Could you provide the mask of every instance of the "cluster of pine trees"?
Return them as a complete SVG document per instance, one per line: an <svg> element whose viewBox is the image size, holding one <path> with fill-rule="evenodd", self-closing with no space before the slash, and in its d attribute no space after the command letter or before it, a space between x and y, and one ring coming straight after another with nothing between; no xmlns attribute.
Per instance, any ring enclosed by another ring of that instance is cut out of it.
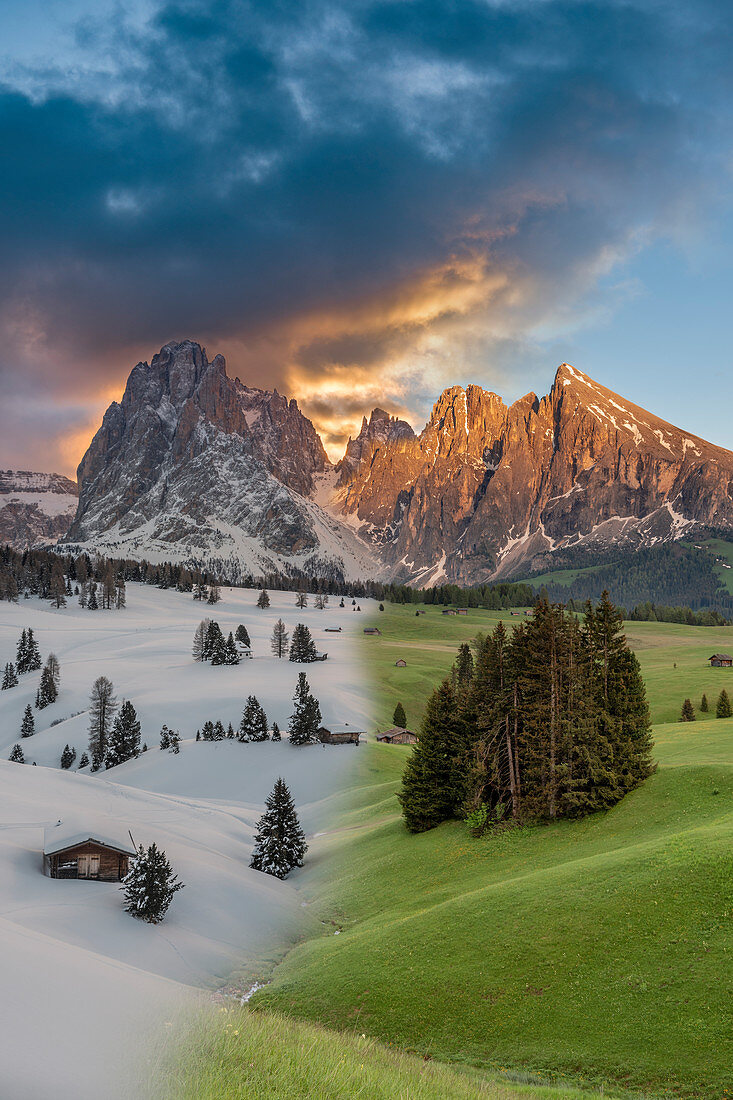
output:
<svg viewBox="0 0 733 1100"><path fill-rule="evenodd" d="M254 695L249 695L246 701L237 731L230 722L226 728L221 720L206 722L196 733L196 741L210 741L236 740L241 743L255 743L270 740L277 742L282 741L282 733L276 722L270 727L265 710ZM312 693L305 674L300 672L293 698L294 710L289 721L287 732L290 743L297 746L317 743L322 719L319 702Z"/></svg>
<svg viewBox="0 0 733 1100"><path fill-rule="evenodd" d="M406 823L410 831L423 831L453 817L484 807L493 818L540 819L575 817L612 806L653 772L651 723L638 661L621 633L622 615L604 593L596 609L588 604L582 621L561 606L539 600L530 619L520 624L509 637L501 621L491 636L479 640L475 660L469 646L462 646L452 675L435 690L428 704L420 738L405 768L400 798Z"/></svg>
<svg viewBox="0 0 733 1100"><path fill-rule="evenodd" d="M693 611L689 606L672 607L659 605L649 601L636 605L628 615L628 619L632 621L652 621L676 623L693 626L723 626L730 625L730 620L716 610Z"/></svg>
<svg viewBox="0 0 733 1100"><path fill-rule="evenodd" d="M226 640L217 621L204 618L199 624L195 631L192 650L192 655L196 661L209 662L214 666L229 665L238 665L240 661L240 654L234 634L230 631ZM237 639L249 647L249 637L245 627L241 624L237 629Z"/></svg>
<svg viewBox="0 0 733 1100"><path fill-rule="evenodd" d="M722 689L718 697L716 705L716 718L729 718L733 716L733 710L729 696L726 689ZM696 721L695 707L690 699L686 698L683 703L680 716L680 722ZM707 697L703 692L699 707L701 713L705 714L709 714L709 705Z"/></svg>
<svg viewBox="0 0 733 1100"><path fill-rule="evenodd" d="M141 725L132 701L124 700L119 709L112 682L106 676L101 676L93 684L90 697L89 750L92 771L97 771L103 766L111 768L139 756L146 746L141 746Z"/></svg>

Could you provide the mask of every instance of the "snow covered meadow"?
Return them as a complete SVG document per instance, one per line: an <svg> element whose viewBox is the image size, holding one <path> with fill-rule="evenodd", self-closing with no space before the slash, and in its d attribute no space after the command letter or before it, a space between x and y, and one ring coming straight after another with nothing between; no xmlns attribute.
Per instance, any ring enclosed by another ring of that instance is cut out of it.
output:
<svg viewBox="0 0 733 1100"><path fill-rule="evenodd" d="M160 1027L170 1007L195 988L218 988L235 972L252 972L309 928L309 915L297 890L297 871L285 882L249 869L254 830L265 799L279 774L288 782L308 837L324 826L323 800L347 783L360 749L350 745L295 747L282 743L194 742L195 733L208 719L238 725L247 695L254 694L285 735L298 671L305 670L325 720L369 730L372 725L354 642L372 608L361 600L362 614L332 598L326 611L296 608L294 593L270 593L271 607L257 609L257 591L222 589L222 602L213 607L176 592L129 583L124 611L80 609L73 597L62 610L35 599L0 605L0 666L13 659L21 629L31 626L44 658L53 651L60 661L61 687L57 702L34 713L37 733L21 741L26 765L7 762L27 704L34 702L41 672L22 675L18 686L0 693L0 958L4 995L0 1012L0 1094L16 1098L136 1096L134 1051L149 1027ZM124 912L117 884L46 878L42 872L43 829L59 820L77 822L81 831L130 830L136 844L164 847L185 888L175 898L165 921L157 926L140 923ZM97 775L75 770L87 743L89 690L101 674L113 681L118 701L133 701L149 751L134 760ZM225 636L243 622L250 634L254 659L217 667L193 661L191 647L195 627L204 616L217 620ZM292 630L298 621L307 624L327 661L304 666L271 656L270 635L278 617ZM183 736L179 755L158 749L159 731L164 722ZM65 744L75 747L78 759L69 772L58 768Z"/></svg>

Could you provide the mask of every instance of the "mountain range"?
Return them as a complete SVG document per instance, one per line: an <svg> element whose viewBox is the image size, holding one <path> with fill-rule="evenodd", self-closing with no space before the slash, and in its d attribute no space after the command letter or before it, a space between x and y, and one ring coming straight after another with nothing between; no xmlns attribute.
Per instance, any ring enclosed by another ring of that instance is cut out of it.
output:
<svg viewBox="0 0 733 1100"><path fill-rule="evenodd" d="M675 427L617 395L567 363L560 366L547 396L526 395L508 407L499 396L476 385L445 389L420 435L406 422L376 408L335 465L330 462L316 430L292 399L230 379L222 355L210 360L198 342L167 343L156 356L132 369L121 402L112 402L78 469L78 505L72 523L58 513L23 530L21 515L3 529L5 541L31 543L63 534L64 545L121 556L184 561L226 570L231 577L274 570L349 577L379 577L426 587L446 581L470 584L561 566L565 555L580 548L601 552L660 544L709 528L733 531L733 454ZM17 494L23 474L7 475Z"/></svg>

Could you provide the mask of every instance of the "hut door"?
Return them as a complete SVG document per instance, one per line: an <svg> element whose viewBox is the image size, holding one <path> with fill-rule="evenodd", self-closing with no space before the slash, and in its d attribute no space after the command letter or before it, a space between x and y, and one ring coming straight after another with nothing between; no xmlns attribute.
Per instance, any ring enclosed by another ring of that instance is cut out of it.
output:
<svg viewBox="0 0 733 1100"><path fill-rule="evenodd" d="M78 878L85 878L89 877L89 865L90 857L86 855L80 855L78 858Z"/></svg>
<svg viewBox="0 0 733 1100"><path fill-rule="evenodd" d="M78 859L78 878L87 878L98 877L100 866L100 855L80 855Z"/></svg>

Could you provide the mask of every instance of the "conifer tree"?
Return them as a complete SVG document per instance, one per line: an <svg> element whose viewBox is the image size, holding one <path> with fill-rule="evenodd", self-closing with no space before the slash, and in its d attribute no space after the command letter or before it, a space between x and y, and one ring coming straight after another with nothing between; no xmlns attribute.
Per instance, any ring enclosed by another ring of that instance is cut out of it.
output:
<svg viewBox="0 0 733 1100"><path fill-rule="evenodd" d="M405 729L407 725L406 713L402 704L398 701L393 714L393 719L394 726L403 729Z"/></svg>
<svg viewBox="0 0 733 1100"><path fill-rule="evenodd" d="M213 605L217 604L221 599L221 592L220 588L216 583L212 583L209 588L207 603Z"/></svg>
<svg viewBox="0 0 733 1100"><path fill-rule="evenodd" d="M63 769L70 769L76 758L76 752L67 743L61 755L60 762L60 767Z"/></svg>
<svg viewBox="0 0 733 1100"><path fill-rule="evenodd" d="M90 610L97 610L99 607L97 596L97 586L95 581L91 581L89 588L89 593L87 603L87 608Z"/></svg>
<svg viewBox="0 0 733 1100"><path fill-rule="evenodd" d="M702 694L701 700L699 710L700 708L701 713L709 713L709 704L705 693Z"/></svg>
<svg viewBox="0 0 733 1100"><path fill-rule="evenodd" d="M28 704L25 709L21 725L20 733L22 738L27 738L35 734L35 723L34 718L30 704Z"/></svg>
<svg viewBox="0 0 733 1100"><path fill-rule="evenodd" d="M226 736L226 732L221 720L217 720L213 725L212 736L212 741L223 741Z"/></svg>
<svg viewBox="0 0 733 1100"><path fill-rule="evenodd" d="M269 596L266 590L262 589L258 597L257 603L257 607L261 609L267 609L270 605L270 601Z"/></svg>
<svg viewBox="0 0 733 1100"><path fill-rule="evenodd" d="M316 659L317 653L309 628L304 624L298 623L293 632L289 655L290 662L307 663L311 663Z"/></svg>
<svg viewBox="0 0 733 1100"><path fill-rule="evenodd" d="M36 671L42 668L42 661L40 649L34 635L32 628L28 628L27 635L27 668L29 672Z"/></svg>
<svg viewBox="0 0 733 1100"><path fill-rule="evenodd" d="M18 675L23 675L29 671L28 664L28 639L26 630L24 628L17 644L16 657L16 667Z"/></svg>
<svg viewBox="0 0 733 1100"><path fill-rule="evenodd" d="M224 663L227 665L234 666L240 663L239 653L232 633L230 631L224 648Z"/></svg>
<svg viewBox="0 0 733 1100"><path fill-rule="evenodd" d="M726 689L722 689L718 698L716 706L716 718L730 718L733 713L730 700Z"/></svg>
<svg viewBox="0 0 733 1100"><path fill-rule="evenodd" d="M147 850L141 845L129 871L122 884L125 900L125 910L137 918L152 924L160 923L164 919L175 893L184 888L184 884L179 882L167 857L165 851L161 850L153 843Z"/></svg>
<svg viewBox="0 0 733 1100"><path fill-rule="evenodd" d="M249 648L251 647L250 638L246 626L243 624L239 624L235 633L235 638L238 643Z"/></svg>
<svg viewBox="0 0 733 1100"><path fill-rule="evenodd" d="M271 740L274 742L281 742L281 732L278 725L275 721L272 726Z"/></svg>
<svg viewBox="0 0 733 1100"><path fill-rule="evenodd" d="M117 710L117 701L115 696L112 682L105 676L101 676L93 683L90 700L89 751L93 771L98 770L104 762L107 754L108 743L114 717Z"/></svg>
<svg viewBox="0 0 733 1100"><path fill-rule="evenodd" d="M170 731L169 744L170 750L172 754L176 755L180 753L180 744L181 738L180 733L176 730Z"/></svg>
<svg viewBox="0 0 733 1100"><path fill-rule="evenodd" d="M690 699L686 698L683 703L681 711L680 722L686 722L695 721L696 719L695 711Z"/></svg>
<svg viewBox="0 0 733 1100"><path fill-rule="evenodd" d="M87 753L83 752L79 762L78 769L79 770L83 769L89 765L89 758Z"/></svg>
<svg viewBox="0 0 733 1100"><path fill-rule="evenodd" d="M315 598L314 604L315 608L319 610L323 610L327 607L328 601L328 596L322 593L318 593Z"/></svg>
<svg viewBox="0 0 733 1100"><path fill-rule="evenodd" d="M115 595L115 605L116 609L124 609L126 605L126 588L124 575L120 572L116 578L115 585L116 592Z"/></svg>
<svg viewBox="0 0 733 1100"><path fill-rule="evenodd" d="M1 690L7 690L18 685L18 679L16 674L15 667L12 662L8 662L5 666Z"/></svg>
<svg viewBox="0 0 733 1100"><path fill-rule="evenodd" d="M171 744L171 730L165 724L161 727L160 736L159 747L161 751L169 749Z"/></svg>
<svg viewBox="0 0 733 1100"><path fill-rule="evenodd" d="M302 609L308 606L308 597L306 591L301 589L296 594L296 608Z"/></svg>
<svg viewBox="0 0 733 1100"><path fill-rule="evenodd" d="M56 701L58 694L56 684L50 668L46 665L42 672L39 686L36 697L36 708L42 709Z"/></svg>
<svg viewBox="0 0 733 1100"><path fill-rule="evenodd" d="M288 729L290 743L297 746L312 744L316 742L322 718L319 703L312 694L305 673L300 672L294 696L295 709L290 719Z"/></svg>
<svg viewBox="0 0 733 1100"><path fill-rule="evenodd" d="M224 664L226 660L226 644L218 622L212 620L207 628L206 649L207 658L214 665L219 666Z"/></svg>
<svg viewBox="0 0 733 1100"><path fill-rule="evenodd" d="M411 832L420 832L429 829L454 815L457 803L461 804L463 792L455 789L456 761L461 756L463 745L459 728L455 693L450 680L445 680L433 693L428 702L421 728L420 740L414 747L405 767L399 797L406 825Z"/></svg>
<svg viewBox="0 0 733 1100"><path fill-rule="evenodd" d="M203 725L201 729L201 740L209 742L214 740L214 725L211 720L207 720Z"/></svg>
<svg viewBox="0 0 733 1100"><path fill-rule="evenodd" d="M467 691L470 687L473 676L474 668L474 662L470 647L468 643L462 643L459 648L458 657L455 668L456 684L458 690Z"/></svg>
<svg viewBox="0 0 733 1100"><path fill-rule="evenodd" d="M227 731L226 735L227 739L234 739L235 733L234 728L231 722L227 725Z"/></svg>
<svg viewBox="0 0 733 1100"><path fill-rule="evenodd" d="M254 869L284 879L294 867L302 867L307 847L305 835L301 829L290 791L283 779L279 777L265 803L265 812L259 821L250 866Z"/></svg>
<svg viewBox="0 0 733 1100"><path fill-rule="evenodd" d="M288 647L288 632L282 619L278 619L273 628L271 643L271 648L274 655L278 658L282 658L287 655Z"/></svg>
<svg viewBox="0 0 733 1100"><path fill-rule="evenodd" d="M55 566L52 571L49 589L49 597L53 605L59 609L66 606L66 588L63 573L60 566Z"/></svg>
<svg viewBox="0 0 733 1100"><path fill-rule="evenodd" d="M208 659L208 632L210 624L210 620L204 618L198 625L195 632L192 649L192 654L195 661L204 661Z"/></svg>
<svg viewBox="0 0 733 1100"><path fill-rule="evenodd" d="M23 764L25 761L24 755L20 744L16 743L11 750L9 757L9 761Z"/></svg>
<svg viewBox="0 0 733 1100"><path fill-rule="evenodd" d="M268 739L268 721L264 710L255 696L250 694L246 702L239 727L238 740L242 742L260 742Z"/></svg>
<svg viewBox="0 0 733 1100"><path fill-rule="evenodd" d="M109 739L105 762L108 769L123 763L140 755L141 726L134 707L131 701L125 700L122 704L115 720Z"/></svg>
<svg viewBox="0 0 733 1100"><path fill-rule="evenodd" d="M57 657L54 653L50 653L46 661L46 666L50 671L57 693L60 687L60 665Z"/></svg>

